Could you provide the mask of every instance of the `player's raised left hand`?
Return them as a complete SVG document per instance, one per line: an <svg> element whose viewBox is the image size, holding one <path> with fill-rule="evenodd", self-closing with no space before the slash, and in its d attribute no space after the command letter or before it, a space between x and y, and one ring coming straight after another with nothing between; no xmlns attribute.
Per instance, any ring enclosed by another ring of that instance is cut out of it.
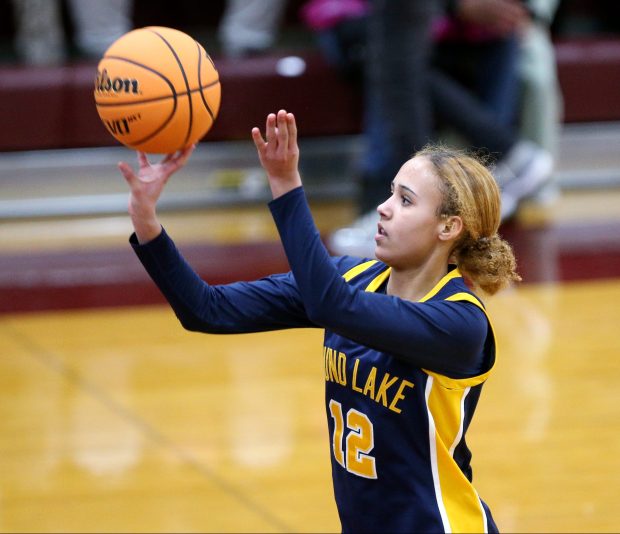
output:
<svg viewBox="0 0 620 534"><path fill-rule="evenodd" d="M258 152L260 162L267 174L273 198L279 197L302 184L298 168L299 156L299 150L297 142L297 128L294 114L281 110L276 114L270 113L266 118L265 139L261 134L260 129L256 127L252 129L252 137Z"/></svg>

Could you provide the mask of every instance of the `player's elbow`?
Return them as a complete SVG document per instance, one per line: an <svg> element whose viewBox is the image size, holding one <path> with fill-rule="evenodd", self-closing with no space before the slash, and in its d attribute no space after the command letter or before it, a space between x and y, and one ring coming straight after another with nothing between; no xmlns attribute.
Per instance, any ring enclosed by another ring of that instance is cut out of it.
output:
<svg viewBox="0 0 620 534"><path fill-rule="evenodd" d="M177 318L183 329L190 332L209 333L218 333L218 329L196 316L192 315L184 315L177 314Z"/></svg>
<svg viewBox="0 0 620 534"><path fill-rule="evenodd" d="M204 331L203 325L200 324L195 318L184 316L177 316L178 320L181 325L186 331L195 332L200 332Z"/></svg>
<svg viewBox="0 0 620 534"><path fill-rule="evenodd" d="M320 327L334 330L339 328L343 322L346 323L345 318L349 317L350 313L346 306L338 305L332 302L318 298L310 302L305 302L306 315L310 321Z"/></svg>
<svg viewBox="0 0 620 534"><path fill-rule="evenodd" d="M312 302L305 302L305 308L306 314L308 318L312 323L323 326L324 324L325 313L320 303Z"/></svg>
<svg viewBox="0 0 620 534"><path fill-rule="evenodd" d="M308 318L316 324L327 327L332 327L340 322L343 317L349 316L352 311L356 309L356 305L355 292L344 282L339 278L324 286L319 292L315 286L304 295L304 304Z"/></svg>

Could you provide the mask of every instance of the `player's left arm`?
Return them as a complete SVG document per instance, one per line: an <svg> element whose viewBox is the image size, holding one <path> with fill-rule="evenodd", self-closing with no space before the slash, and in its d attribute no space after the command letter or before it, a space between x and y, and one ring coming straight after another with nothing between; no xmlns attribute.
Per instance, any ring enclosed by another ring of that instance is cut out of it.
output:
<svg viewBox="0 0 620 534"><path fill-rule="evenodd" d="M270 207L308 316L312 322L370 347L397 355L416 365L437 372L453 375L473 375L480 371L483 364L481 357L488 327L486 316L477 306L469 303L444 301L420 304L393 297L360 291L352 287L343 280L322 243L307 204L298 169L297 129L293 115L282 110L276 115L270 114L267 120L265 141L256 127L252 133L261 162L267 173L274 199Z"/></svg>
<svg viewBox="0 0 620 534"><path fill-rule="evenodd" d="M270 207L308 316L316 324L369 347L398 356L419 367L450 376L473 376L485 371L483 354L489 326L485 313L473 303L437 300L423 303L413 302L397 297L360 290L345 282L328 255L313 221L302 188L297 188L271 202Z"/></svg>

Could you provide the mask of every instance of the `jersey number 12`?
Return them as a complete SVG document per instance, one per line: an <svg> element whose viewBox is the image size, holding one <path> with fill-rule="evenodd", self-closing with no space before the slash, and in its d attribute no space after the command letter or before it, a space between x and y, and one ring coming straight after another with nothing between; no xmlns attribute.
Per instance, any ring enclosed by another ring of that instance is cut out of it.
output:
<svg viewBox="0 0 620 534"><path fill-rule="evenodd" d="M351 473L366 478L373 479L377 478L375 458L369 454L374 447L374 431L372 422L365 414L354 409L350 409L346 414L346 421L343 413L342 406L338 401L330 400L329 405L330 414L334 422L334 429L332 439L332 447L335 460L344 468Z"/></svg>

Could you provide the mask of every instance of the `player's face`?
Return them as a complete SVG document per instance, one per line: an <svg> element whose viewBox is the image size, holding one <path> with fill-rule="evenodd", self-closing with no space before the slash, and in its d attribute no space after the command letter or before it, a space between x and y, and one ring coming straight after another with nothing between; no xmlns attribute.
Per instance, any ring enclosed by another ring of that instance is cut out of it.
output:
<svg viewBox="0 0 620 534"><path fill-rule="evenodd" d="M438 237L442 224L436 213L443 198L438 186L438 180L428 159L424 157L416 157L406 162L401 168L392 182L392 195L377 208L380 218L375 239L376 244L375 253L378 259L395 268L406 269L419 267L428 259L439 242Z"/></svg>

